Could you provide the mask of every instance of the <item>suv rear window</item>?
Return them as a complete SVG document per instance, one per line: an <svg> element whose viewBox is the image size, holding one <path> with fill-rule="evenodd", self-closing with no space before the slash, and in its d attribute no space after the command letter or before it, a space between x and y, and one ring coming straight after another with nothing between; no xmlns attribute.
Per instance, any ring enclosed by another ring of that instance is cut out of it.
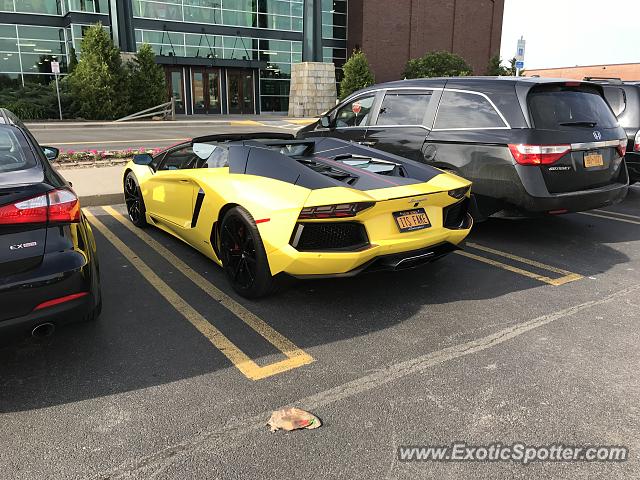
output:
<svg viewBox="0 0 640 480"><path fill-rule="evenodd" d="M5 173L13 172L32 168L36 166L36 161L24 138L21 133L17 133L11 128L0 128L0 176Z"/></svg>
<svg viewBox="0 0 640 480"><path fill-rule="evenodd" d="M615 115L618 116L625 110L626 106L626 95L624 89L617 87L613 87L605 86L603 88L605 97L607 101L611 107Z"/></svg>
<svg viewBox="0 0 640 480"><path fill-rule="evenodd" d="M615 116L597 89L588 86L574 87L559 85L546 86L533 88L528 96L529 107L532 120L535 128L549 130L570 130L577 127L615 128L618 124Z"/></svg>

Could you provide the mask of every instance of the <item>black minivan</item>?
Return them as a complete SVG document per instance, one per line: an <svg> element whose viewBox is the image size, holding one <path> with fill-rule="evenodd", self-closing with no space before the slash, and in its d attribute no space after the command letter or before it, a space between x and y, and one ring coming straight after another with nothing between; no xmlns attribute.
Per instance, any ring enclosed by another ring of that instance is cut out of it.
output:
<svg viewBox="0 0 640 480"><path fill-rule="evenodd" d="M457 174L473 182L474 203L471 208L475 218L480 221L492 215L512 217L567 213L592 209L614 204L626 197L629 180L624 158L628 138L603 96L602 86L593 83L551 79L516 77L453 77L447 78L405 80L378 85L356 92L317 121L299 132L301 138L325 135L355 142L423 162Z"/></svg>

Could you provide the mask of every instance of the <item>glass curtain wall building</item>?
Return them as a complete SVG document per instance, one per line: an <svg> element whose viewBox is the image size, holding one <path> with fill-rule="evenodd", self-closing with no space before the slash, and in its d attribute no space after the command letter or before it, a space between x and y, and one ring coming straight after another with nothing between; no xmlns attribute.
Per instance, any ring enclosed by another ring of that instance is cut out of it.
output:
<svg viewBox="0 0 640 480"><path fill-rule="evenodd" d="M0 79L11 82L50 81L50 60L60 60L61 70L65 74L71 47L80 57L83 29L99 20L108 29L123 51L135 51L143 42L151 45L166 73L168 93L176 99L177 112L187 114L240 114L287 111L292 64L302 61L303 0L0 0ZM322 0L323 60L336 64L338 79L347 56L347 0ZM127 44L127 38L133 39L133 44Z"/></svg>

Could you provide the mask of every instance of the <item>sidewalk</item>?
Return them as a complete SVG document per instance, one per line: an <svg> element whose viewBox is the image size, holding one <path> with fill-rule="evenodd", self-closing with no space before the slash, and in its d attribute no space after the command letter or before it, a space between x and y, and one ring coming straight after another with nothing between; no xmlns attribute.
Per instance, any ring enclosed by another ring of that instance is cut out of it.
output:
<svg viewBox="0 0 640 480"><path fill-rule="evenodd" d="M111 167L89 168L80 168L58 169L59 173L72 184L73 189L80 199L80 203L82 207L111 205L124 203L123 191L122 174L124 170L124 166L109 166Z"/></svg>

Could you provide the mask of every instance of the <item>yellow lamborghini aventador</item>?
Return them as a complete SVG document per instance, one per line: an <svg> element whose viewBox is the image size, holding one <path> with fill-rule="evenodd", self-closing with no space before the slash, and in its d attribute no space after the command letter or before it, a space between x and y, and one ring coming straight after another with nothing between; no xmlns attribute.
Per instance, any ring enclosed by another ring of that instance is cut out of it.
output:
<svg viewBox="0 0 640 480"><path fill-rule="evenodd" d="M411 160L333 138L294 139L289 135L269 133L201 137L172 147L156 155L139 154L125 168L123 185L129 217L136 226L154 225L186 242L223 267L232 286L240 295L252 298L263 296L272 291L276 275L285 274L299 278L314 278L357 275L362 272L410 268L436 259L452 251L469 233L472 223L468 210L471 183L461 178Z"/></svg>

